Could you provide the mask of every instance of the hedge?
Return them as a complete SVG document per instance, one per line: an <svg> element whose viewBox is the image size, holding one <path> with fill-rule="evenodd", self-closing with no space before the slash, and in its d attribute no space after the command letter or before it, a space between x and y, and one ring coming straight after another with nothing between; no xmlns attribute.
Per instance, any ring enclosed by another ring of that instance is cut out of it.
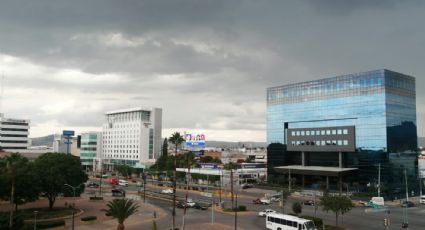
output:
<svg viewBox="0 0 425 230"><path fill-rule="evenodd" d="M57 220L57 221L41 222L37 222L37 228L40 229L46 229L56 227L63 226L65 225L65 221L63 220Z"/></svg>
<svg viewBox="0 0 425 230"><path fill-rule="evenodd" d="M6 213L0 213L0 229L9 229L9 218L10 213L8 212ZM24 224L24 220L23 220L22 216L19 215L15 213L15 214L13 218L13 226L12 230L17 230L22 228Z"/></svg>
<svg viewBox="0 0 425 230"><path fill-rule="evenodd" d="M222 211L229 212L235 212L233 211L243 212L247 211L247 210L246 206L240 205L242 206L240 206L237 208L232 208L234 209L230 208L226 208Z"/></svg>
<svg viewBox="0 0 425 230"><path fill-rule="evenodd" d="M97 217L95 216L83 216L85 217L81 217L81 221L88 221L97 220Z"/></svg>
<svg viewBox="0 0 425 230"><path fill-rule="evenodd" d="M88 199L93 200L103 200L103 197L98 197L94 196L96 197L91 197Z"/></svg>

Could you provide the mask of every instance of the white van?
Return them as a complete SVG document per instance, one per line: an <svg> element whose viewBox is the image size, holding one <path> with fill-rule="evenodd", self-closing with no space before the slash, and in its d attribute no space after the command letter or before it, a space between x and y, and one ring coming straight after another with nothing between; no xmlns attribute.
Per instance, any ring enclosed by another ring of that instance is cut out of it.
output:
<svg viewBox="0 0 425 230"><path fill-rule="evenodd" d="M425 195L422 195L420 198L420 204L425 204Z"/></svg>
<svg viewBox="0 0 425 230"><path fill-rule="evenodd" d="M377 206L384 207L384 198L382 197L372 197L368 204L368 206Z"/></svg>

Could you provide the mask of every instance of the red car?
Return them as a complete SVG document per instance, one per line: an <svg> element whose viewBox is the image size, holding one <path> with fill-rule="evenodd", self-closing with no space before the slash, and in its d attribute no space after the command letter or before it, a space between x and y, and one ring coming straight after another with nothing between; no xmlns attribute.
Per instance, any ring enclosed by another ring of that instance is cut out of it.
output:
<svg viewBox="0 0 425 230"><path fill-rule="evenodd" d="M118 179L114 177L112 177L108 179L109 183L113 185L118 185Z"/></svg>

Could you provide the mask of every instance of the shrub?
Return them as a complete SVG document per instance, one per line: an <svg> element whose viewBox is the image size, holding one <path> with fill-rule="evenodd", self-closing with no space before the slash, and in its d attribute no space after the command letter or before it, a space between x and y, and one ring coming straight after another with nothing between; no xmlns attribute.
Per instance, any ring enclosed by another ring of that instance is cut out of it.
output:
<svg viewBox="0 0 425 230"><path fill-rule="evenodd" d="M10 213L3 212L5 213L0 213L0 229L9 229L9 217ZM22 228L24 224L24 222L22 216L18 215L15 212L13 219L13 226L12 230L17 230Z"/></svg>
<svg viewBox="0 0 425 230"><path fill-rule="evenodd" d="M247 210L246 206L241 205L241 206L238 207L239 211L243 212L246 211L247 211Z"/></svg>
<svg viewBox="0 0 425 230"><path fill-rule="evenodd" d="M95 216L83 216L85 217L81 217L81 221L88 221L97 220L97 217Z"/></svg>
<svg viewBox="0 0 425 230"><path fill-rule="evenodd" d="M323 225L323 220L320 218L315 217L311 216L301 216L301 218L308 219L308 220L312 220L314 223L317 229L322 229Z"/></svg>
<svg viewBox="0 0 425 230"><path fill-rule="evenodd" d="M43 222L38 222L37 224L37 228L40 229L46 229L56 227L63 226L65 225L65 221L63 220L59 220L55 221Z"/></svg>

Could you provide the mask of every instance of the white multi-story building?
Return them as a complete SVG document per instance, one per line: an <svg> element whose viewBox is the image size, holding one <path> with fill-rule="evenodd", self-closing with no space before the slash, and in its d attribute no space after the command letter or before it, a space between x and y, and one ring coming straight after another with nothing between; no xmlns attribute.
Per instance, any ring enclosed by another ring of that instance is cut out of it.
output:
<svg viewBox="0 0 425 230"><path fill-rule="evenodd" d="M7 152L17 152L26 151L30 145L30 139L28 138L30 125L29 127L30 122L29 120L6 118L0 112L0 148Z"/></svg>
<svg viewBox="0 0 425 230"><path fill-rule="evenodd" d="M139 107L135 108L107 112L105 115L105 123L103 124L102 141L102 157L103 164L110 168L114 165L123 164L144 168L146 165L153 164L161 154L162 134L162 109L158 108L146 108Z"/></svg>

